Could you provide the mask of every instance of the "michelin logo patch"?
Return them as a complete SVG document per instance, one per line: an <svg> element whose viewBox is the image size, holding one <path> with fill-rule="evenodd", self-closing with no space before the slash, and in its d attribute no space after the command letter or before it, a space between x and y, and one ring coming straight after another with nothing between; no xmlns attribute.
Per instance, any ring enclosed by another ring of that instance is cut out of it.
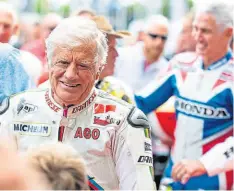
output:
<svg viewBox="0 0 234 191"><path fill-rule="evenodd" d="M33 123L28 123L14 122L13 124L13 128L14 132L18 132L23 135L38 136L49 136L51 132L51 126L49 124Z"/></svg>

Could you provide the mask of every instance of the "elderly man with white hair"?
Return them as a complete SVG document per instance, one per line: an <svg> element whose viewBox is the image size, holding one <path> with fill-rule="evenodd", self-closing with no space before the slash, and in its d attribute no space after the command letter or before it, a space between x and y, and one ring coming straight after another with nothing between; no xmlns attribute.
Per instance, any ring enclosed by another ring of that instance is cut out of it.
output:
<svg viewBox="0 0 234 191"><path fill-rule="evenodd" d="M105 65L107 53L107 44L105 36L97 27L94 21L81 17L71 17L62 21L52 32L46 41L47 54L49 66L50 88L31 91L27 91L10 98L8 108L0 117L1 125L1 135L5 134L13 138L18 149L22 151L31 148L37 148L38 146L47 142L60 142L73 146L85 160L88 170L90 188L94 190L113 189L135 190L142 189L154 189L154 183L152 177L152 156L149 124L144 114L133 106L123 101L117 99L102 91L98 90L94 87L95 83L98 79L101 71Z"/></svg>
<svg viewBox="0 0 234 191"><path fill-rule="evenodd" d="M233 182L233 172L231 171L213 176L206 174L192 178L187 181L179 182L185 179L190 172L192 165L184 169L184 160L198 160L217 144L222 142L227 138L233 135L233 97L234 93L233 86L233 54L229 48L229 44L233 34L233 5L223 0L215 1L202 1L201 6L197 6L195 14L195 19L193 23L193 36L196 42L196 53L183 53L175 56L170 62L169 66L161 76L140 92L136 94L135 99L138 107L146 114L157 108L166 101L173 95L175 96L175 106L177 121L175 131L175 141L167 168L165 172L165 177L162 183L174 189L179 190L186 189L191 190L202 189L206 190L231 189ZM172 169L175 164L173 175L174 181L172 178Z"/></svg>
<svg viewBox="0 0 234 191"><path fill-rule="evenodd" d="M119 56L116 62L115 76L124 82L134 90L139 90L146 86L158 73L162 68L167 66L167 61L162 55L167 38L168 34L168 27L169 23L166 17L159 15L152 15L147 19L145 24L143 28L144 32L143 37L143 42L139 42L135 45L127 47L119 48Z"/></svg>

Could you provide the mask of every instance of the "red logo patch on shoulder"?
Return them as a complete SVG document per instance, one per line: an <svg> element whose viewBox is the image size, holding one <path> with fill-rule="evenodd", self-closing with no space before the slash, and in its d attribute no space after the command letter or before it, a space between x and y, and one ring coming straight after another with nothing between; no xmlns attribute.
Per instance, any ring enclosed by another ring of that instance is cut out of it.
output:
<svg viewBox="0 0 234 191"><path fill-rule="evenodd" d="M234 80L234 77L232 73L233 72L225 71L222 73L221 74L219 78L216 82L212 89L212 90L221 85L225 83L226 82L232 82L233 84Z"/></svg>
<svg viewBox="0 0 234 191"><path fill-rule="evenodd" d="M107 105L99 104L95 104L95 114L104 113L111 112L109 111L115 112L116 108L116 106L114 105Z"/></svg>

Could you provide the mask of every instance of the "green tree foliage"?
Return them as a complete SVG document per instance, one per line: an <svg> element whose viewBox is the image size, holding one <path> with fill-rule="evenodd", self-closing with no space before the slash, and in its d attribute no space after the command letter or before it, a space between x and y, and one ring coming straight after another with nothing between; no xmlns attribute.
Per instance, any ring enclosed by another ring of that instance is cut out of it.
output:
<svg viewBox="0 0 234 191"><path fill-rule="evenodd" d="M162 3L161 12L165 17L170 18L170 0L163 0Z"/></svg>
<svg viewBox="0 0 234 191"><path fill-rule="evenodd" d="M59 14L64 17L64 18L69 17L70 13L71 13L71 9L69 5L67 4L68 5L64 5L59 8Z"/></svg>
<svg viewBox="0 0 234 191"><path fill-rule="evenodd" d="M137 2L127 7L127 23L129 24L132 20L144 18L146 15L146 7L140 3Z"/></svg>
<svg viewBox="0 0 234 191"><path fill-rule="evenodd" d="M193 0L186 0L189 11L190 10L193 8L194 4Z"/></svg>
<svg viewBox="0 0 234 191"><path fill-rule="evenodd" d="M49 11L49 5L48 0L36 0L35 4L34 5L34 11L38 13L44 15L42 14L47 14Z"/></svg>

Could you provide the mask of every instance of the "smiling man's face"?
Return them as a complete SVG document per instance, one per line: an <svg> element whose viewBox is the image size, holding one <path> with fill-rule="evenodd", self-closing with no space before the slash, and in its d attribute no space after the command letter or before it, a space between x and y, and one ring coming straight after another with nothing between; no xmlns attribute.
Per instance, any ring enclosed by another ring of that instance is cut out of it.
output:
<svg viewBox="0 0 234 191"><path fill-rule="evenodd" d="M54 54L52 58L52 62L51 67L49 71L50 75L50 80L54 98L56 102L62 105L80 104L82 102L87 98L94 85L96 79L98 78L96 62L96 43L82 44L81 45L74 49L63 48L59 47L55 49Z"/></svg>

